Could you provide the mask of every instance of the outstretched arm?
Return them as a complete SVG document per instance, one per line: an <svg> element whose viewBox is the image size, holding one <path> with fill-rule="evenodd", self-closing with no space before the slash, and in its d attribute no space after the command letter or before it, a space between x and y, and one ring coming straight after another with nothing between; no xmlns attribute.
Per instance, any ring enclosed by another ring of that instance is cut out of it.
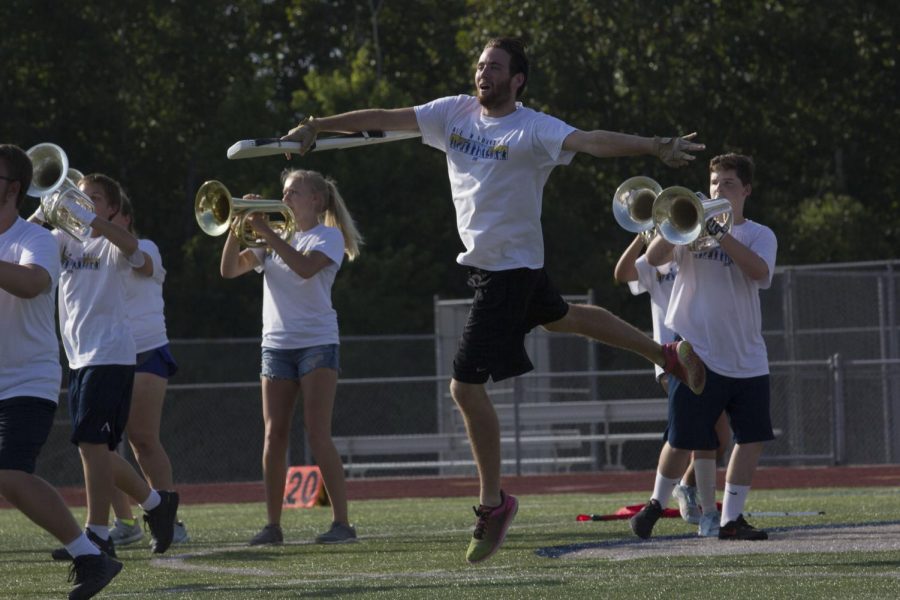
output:
<svg viewBox="0 0 900 600"><path fill-rule="evenodd" d="M567 136L563 143L562 150L587 153L600 158L648 155L655 155L670 167L680 167L686 165L696 157L689 153L705 150L705 145L692 141L697 133L674 138L646 137L601 130L587 131L576 130Z"/></svg>
<svg viewBox="0 0 900 600"><path fill-rule="evenodd" d="M287 141L301 142L300 155L305 154L320 132L329 132L352 133L363 131L376 130L381 131L420 130L413 107L394 109L364 109L321 118L308 117L281 139Z"/></svg>

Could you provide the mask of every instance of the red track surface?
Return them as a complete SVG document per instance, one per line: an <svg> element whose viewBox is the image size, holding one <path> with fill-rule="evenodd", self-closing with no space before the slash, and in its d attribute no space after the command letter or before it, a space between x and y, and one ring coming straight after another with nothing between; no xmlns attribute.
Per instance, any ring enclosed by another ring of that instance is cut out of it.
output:
<svg viewBox="0 0 900 600"><path fill-rule="evenodd" d="M806 467L800 468L776 467L760 468L755 475L753 485L754 489L769 489L835 487L900 487L900 465L876 465L870 466L827 467ZM573 474L503 477L504 490L516 494L565 493L605 493L632 492L648 494L652 489L655 474L651 471L611 471ZM347 482L349 499L366 499L416 497L452 497L461 496L478 497L477 478L417 478L351 479ZM178 485L182 504L213 503L264 502L263 482ZM69 506L85 506L85 498L83 488L64 488L59 490ZM724 470L719 469L719 489L724 485ZM0 507L9 509L9 505L0 497Z"/></svg>

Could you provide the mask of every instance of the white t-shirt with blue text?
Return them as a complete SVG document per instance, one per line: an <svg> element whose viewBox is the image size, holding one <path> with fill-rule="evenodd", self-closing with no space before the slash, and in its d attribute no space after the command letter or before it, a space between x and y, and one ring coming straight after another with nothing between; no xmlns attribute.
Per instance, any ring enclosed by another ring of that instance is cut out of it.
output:
<svg viewBox="0 0 900 600"><path fill-rule="evenodd" d="M675 257L679 270L675 280L665 324L691 343L695 351L711 370L719 374L735 378L748 378L769 374L767 349L762 335L762 323L759 290L770 287L775 267L777 240L772 230L765 226L749 220L731 228L730 234L765 261L768 266L768 279L756 281L749 278L720 247L705 251L693 252L686 246L675 246Z"/></svg>

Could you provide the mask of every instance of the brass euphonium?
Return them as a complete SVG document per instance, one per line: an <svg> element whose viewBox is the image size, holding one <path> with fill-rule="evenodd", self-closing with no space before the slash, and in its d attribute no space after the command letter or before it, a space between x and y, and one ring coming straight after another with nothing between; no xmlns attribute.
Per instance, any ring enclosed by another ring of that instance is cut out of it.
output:
<svg viewBox="0 0 900 600"><path fill-rule="evenodd" d="M613 214L618 224L627 231L641 234L648 245L655 232L655 224L653 218L653 205L662 188L655 180L644 176L637 176L628 179L621 184L614 193L613 202Z"/></svg>
<svg viewBox="0 0 900 600"><path fill-rule="evenodd" d="M663 190L656 199L653 208L653 219L660 234L665 239L674 245L689 245L690 251L706 251L719 245L717 240L706 233L706 222L714 217L726 231L730 231L733 223L733 216L730 202L724 198L710 199L701 193L696 193L684 187L673 186Z"/></svg>
<svg viewBox="0 0 900 600"><path fill-rule="evenodd" d="M279 237L288 243L296 230L296 223L292 210L280 200L258 200L233 198L225 185L218 181L212 180L204 183L199 189L195 198L195 217L200 228L210 236L220 236L230 229L245 247L263 247L267 244L250 225L248 217L256 212L266 214L268 224Z"/></svg>
<svg viewBox="0 0 900 600"><path fill-rule="evenodd" d="M31 147L27 152L33 167L32 182L27 192L29 196L40 198L41 209L47 222L80 241L84 241L90 237L90 224L82 221L73 215L67 207L77 204L91 213L95 212L93 203L87 195L77 187L77 181L83 177L80 171L69 167L67 155L57 144L43 143Z"/></svg>

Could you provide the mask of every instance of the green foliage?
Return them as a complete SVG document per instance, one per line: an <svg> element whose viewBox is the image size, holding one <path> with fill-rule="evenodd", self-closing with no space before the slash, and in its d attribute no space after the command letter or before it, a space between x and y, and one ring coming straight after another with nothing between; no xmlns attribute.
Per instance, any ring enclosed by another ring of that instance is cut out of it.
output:
<svg viewBox="0 0 900 600"><path fill-rule="evenodd" d="M238 139L282 135L304 114L320 115L359 108L408 106L472 89L473 65L487 37L518 34L528 41L532 67L524 102L580 127L661 136L696 130L708 149L689 167L675 171L650 158L596 159L582 156L555 172L546 187L544 222L548 267L556 285L566 293L595 288L599 301L633 322L646 321L646 303L611 285L612 267L631 237L617 228L609 213L612 191L627 177L644 173L663 183L705 190L709 157L734 150L753 155L759 167L747 216L774 227L780 242L779 264L895 258L900 226L897 93L899 5L868 0L856 3L761 0L747 2L642 0L479 1L291 0L280 2L192 0L128 0L64 3L10 0L0 3L0 20L10 25L0 40L4 116L3 139L26 147L48 140L62 145L76 169L105 172L121 181L137 204L139 229L161 246L167 270L168 317L172 336L257 334L260 287L256 276L226 283L216 273L221 242L199 234L193 218L193 197L203 180L221 179L236 196L252 191L276 198L284 162L276 158L228 162L224 150ZM374 148L314 154L293 162L335 177L368 242L359 261L343 266L333 293L344 333L430 331L431 297L469 295L454 258L459 250L443 155L412 140Z"/></svg>

